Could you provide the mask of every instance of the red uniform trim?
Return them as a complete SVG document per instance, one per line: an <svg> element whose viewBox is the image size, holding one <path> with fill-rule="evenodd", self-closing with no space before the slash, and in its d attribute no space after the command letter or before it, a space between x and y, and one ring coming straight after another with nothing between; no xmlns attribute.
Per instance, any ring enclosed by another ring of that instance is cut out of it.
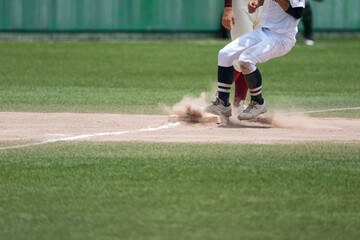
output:
<svg viewBox="0 0 360 240"><path fill-rule="evenodd" d="M232 0L225 0L225 7L232 7Z"/></svg>

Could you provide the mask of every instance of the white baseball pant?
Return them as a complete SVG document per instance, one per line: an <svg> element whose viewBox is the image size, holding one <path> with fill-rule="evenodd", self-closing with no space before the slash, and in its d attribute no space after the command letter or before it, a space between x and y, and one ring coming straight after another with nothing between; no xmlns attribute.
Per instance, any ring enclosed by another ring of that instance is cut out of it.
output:
<svg viewBox="0 0 360 240"><path fill-rule="evenodd" d="M248 3L253 0L233 0L232 3L233 4L232 8L235 18L235 25L232 25L232 28L230 32L232 41L245 34L252 31L257 29L260 28L259 22L259 18L261 11L262 7L258 8L254 13L250 14L248 10Z"/></svg>
<svg viewBox="0 0 360 240"><path fill-rule="evenodd" d="M292 48L295 44L296 40L269 30L270 29L261 28L254 31L248 33L238 38L230 43L220 50L218 57L218 65L224 67L231 67L236 59L239 63L240 68L239 71L246 75L251 73L256 70L256 64L265 62L273 58L279 57L284 55L288 53Z"/></svg>

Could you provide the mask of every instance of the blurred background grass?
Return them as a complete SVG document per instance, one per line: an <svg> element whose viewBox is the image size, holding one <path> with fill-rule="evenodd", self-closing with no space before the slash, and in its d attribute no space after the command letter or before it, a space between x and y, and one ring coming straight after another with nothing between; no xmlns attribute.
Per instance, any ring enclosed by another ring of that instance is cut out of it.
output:
<svg viewBox="0 0 360 240"><path fill-rule="evenodd" d="M190 40L186 41L92 42L0 42L0 85L0 111L81 112L98 112L164 114L161 104L171 106L178 102L187 94L198 98L201 92L211 93L216 85L217 67L217 53L229 41L221 40ZM333 39L329 40L319 40L313 48L298 43L288 55L258 65L264 80L264 95L271 108L311 110L354 107L360 107L360 63L358 59L360 52L360 42L356 39ZM351 117L360 117L359 111L349 111L345 115ZM342 116L345 112L329 114L335 116Z"/></svg>

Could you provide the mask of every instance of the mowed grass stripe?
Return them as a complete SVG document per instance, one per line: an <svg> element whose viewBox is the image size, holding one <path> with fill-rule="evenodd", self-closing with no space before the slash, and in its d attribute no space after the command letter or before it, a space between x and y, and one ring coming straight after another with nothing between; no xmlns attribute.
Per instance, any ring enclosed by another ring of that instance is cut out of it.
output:
<svg viewBox="0 0 360 240"><path fill-rule="evenodd" d="M358 143L348 144L336 144L314 143L295 145L236 145L212 144L97 143L57 143L55 144L0 152L0 235L7 239L228 239L354 239L360 238L360 164Z"/></svg>
<svg viewBox="0 0 360 240"><path fill-rule="evenodd" d="M103 112L164 114L161 104L171 106L178 102L186 95L199 96L201 92L210 92L217 82L217 55L219 50L227 44L229 40L215 41L193 40L187 41L101 42L0 42L0 85L0 111L81 112ZM263 77L263 94L271 108L313 110L350 107L360 107L359 61L360 47L359 40L355 39L319 39L314 47L297 44L289 54L258 65ZM359 111L347 113L332 113L332 116L341 116L360 117Z"/></svg>

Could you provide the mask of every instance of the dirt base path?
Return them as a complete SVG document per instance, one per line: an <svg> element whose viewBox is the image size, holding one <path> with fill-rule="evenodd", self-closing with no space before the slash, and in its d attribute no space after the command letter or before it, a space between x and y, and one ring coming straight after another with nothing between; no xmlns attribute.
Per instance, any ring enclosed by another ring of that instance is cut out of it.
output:
<svg viewBox="0 0 360 240"><path fill-rule="evenodd" d="M101 114L52 113L1 112L0 113L0 143L4 146L16 146L16 144L25 142L41 144L60 141L104 141L127 142L139 141L152 142L223 143L237 143L241 144L250 143L266 144L287 143L295 143L311 141L350 142L360 142L360 119L320 118L312 118L304 116L272 116L271 121L253 122L241 121L231 117L229 124L203 123L169 122L169 116L161 115Z"/></svg>

